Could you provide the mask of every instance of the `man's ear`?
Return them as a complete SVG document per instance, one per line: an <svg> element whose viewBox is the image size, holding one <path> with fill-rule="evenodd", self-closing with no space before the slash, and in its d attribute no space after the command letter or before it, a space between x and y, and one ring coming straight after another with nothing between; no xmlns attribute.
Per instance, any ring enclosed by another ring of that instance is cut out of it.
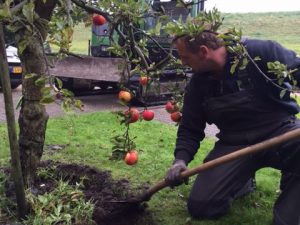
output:
<svg viewBox="0 0 300 225"><path fill-rule="evenodd" d="M209 52L209 50L207 46L203 45L202 44L199 48L199 54L201 58L206 58Z"/></svg>

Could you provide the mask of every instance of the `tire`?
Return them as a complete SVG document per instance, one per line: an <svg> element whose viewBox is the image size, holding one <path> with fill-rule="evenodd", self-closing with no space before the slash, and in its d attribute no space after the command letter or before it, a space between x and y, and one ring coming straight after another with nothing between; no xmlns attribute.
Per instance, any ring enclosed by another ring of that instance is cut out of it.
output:
<svg viewBox="0 0 300 225"><path fill-rule="evenodd" d="M134 91L135 95L133 99L131 100L131 104L135 106L140 106L142 107L146 105L146 104L143 100L141 93L141 86L138 84L134 86L132 86L129 88L133 93Z"/></svg>
<svg viewBox="0 0 300 225"><path fill-rule="evenodd" d="M102 83L98 86L103 90L107 90L109 86L109 85L105 83Z"/></svg>

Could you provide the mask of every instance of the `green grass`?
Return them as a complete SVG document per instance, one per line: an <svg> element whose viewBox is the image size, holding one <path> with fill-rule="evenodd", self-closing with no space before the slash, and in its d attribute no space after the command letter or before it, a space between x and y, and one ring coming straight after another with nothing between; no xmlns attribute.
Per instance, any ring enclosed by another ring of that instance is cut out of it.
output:
<svg viewBox="0 0 300 225"><path fill-rule="evenodd" d="M82 163L96 167L100 169L110 170L115 178L127 178L134 186L148 182L152 185L164 178L165 174L173 159L173 152L177 128L174 126L160 123L156 121L148 122L143 121L133 124L130 129L130 134L136 137L137 148L139 151L139 161L137 165L133 166L128 166L122 161L113 161L109 160L112 145L109 140L113 136L124 132L124 127L120 126L114 114L107 112L53 118L49 120L46 138L46 145L58 145L67 146L63 149L53 154L46 149L43 158L44 160L48 159L57 160L68 163ZM253 194L235 202L228 215L217 221L202 221L192 220L192 225L226 225L231 224L266 225L271 223L272 213L272 207L276 194L279 178L279 173L272 169L262 169L257 174L258 190ZM187 225L186 221L189 217L186 207L186 199L190 190L193 179L191 177L189 185L183 185L172 190L167 188L154 195L149 203L149 210L152 214L156 225ZM189 167L193 167L201 163L204 157L213 146L214 140L207 138L204 141L194 160ZM0 124L0 130L1 140L4 140L0 143L1 151L1 156L7 164L9 159L8 147L5 124Z"/></svg>
<svg viewBox="0 0 300 225"><path fill-rule="evenodd" d="M86 26L82 23L78 25L75 30L75 35L73 36L73 40L71 48L71 51L77 53L86 54L87 56L88 52L89 44L89 40L90 40L92 35L91 31L91 27L84 27Z"/></svg>
<svg viewBox="0 0 300 225"><path fill-rule="evenodd" d="M73 39L71 45L70 51L74 53L88 55L89 44L89 40L90 40L92 35L91 30L91 26L87 27L82 23L81 23L75 27L74 32ZM59 48L55 45L51 45L51 47L52 51L56 52Z"/></svg>
<svg viewBox="0 0 300 225"><path fill-rule="evenodd" d="M241 28L244 35L254 38L275 40L279 42L286 47L295 51L300 55L300 44L299 40L300 34L300 29L296 29L300 26L300 12L277 12L275 13L246 13L224 14L224 28L228 28L232 27Z"/></svg>
<svg viewBox="0 0 300 225"><path fill-rule="evenodd" d="M6 164L9 160L10 157L9 152L8 141L7 128L6 126L2 124L0 127L0 159L0 166L2 166Z"/></svg>
<svg viewBox="0 0 300 225"><path fill-rule="evenodd" d="M224 22L222 27L226 30L228 28L232 27L241 28L244 35L255 38L264 39L276 40L286 47L297 52L300 56L300 43L299 39L300 35L300 29L298 29L300 26L300 12L278 12L274 13L227 13L223 14L224 18ZM91 27L85 27L82 23L75 28L73 41L71 51L78 53L87 54L88 52L88 40L91 39Z"/></svg>

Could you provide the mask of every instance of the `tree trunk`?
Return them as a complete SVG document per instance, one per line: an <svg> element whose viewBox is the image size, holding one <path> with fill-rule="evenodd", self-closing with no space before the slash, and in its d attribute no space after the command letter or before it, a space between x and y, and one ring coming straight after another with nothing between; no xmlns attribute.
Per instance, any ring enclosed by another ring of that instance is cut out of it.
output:
<svg viewBox="0 0 300 225"><path fill-rule="evenodd" d="M19 137L19 145L21 162L24 180L27 187L30 184L35 176L37 166L42 156L45 137L46 127L48 119L48 115L44 105L40 104L41 97L41 87L36 85L35 82L42 74L45 74L46 67L43 58L42 46L39 43L41 42L35 37L31 38L35 40L29 44L25 50L20 56L24 70L23 75L33 73L37 74L37 76L32 78L26 79L23 78L22 87L23 97L19 119L20 132Z"/></svg>
<svg viewBox="0 0 300 225"><path fill-rule="evenodd" d="M35 81L41 77L41 76L46 74L46 65L43 53L43 43L47 35L47 28L37 26L40 32L33 35L24 29L20 30L16 35L16 40L19 46L21 40L30 40L24 51L20 54L23 70L23 77L22 86L23 98L21 106L21 110L19 116L19 125L20 129L19 138L19 146L22 170L23 172L24 182L26 186L30 186L35 177L38 164L43 154L43 150L47 123L49 117L47 113L44 105L40 104L40 101L42 96L41 89L43 87L35 85ZM49 0L44 3L42 0L37 0L35 9L41 18L49 20L53 10L57 2L56 0ZM25 79L26 74L31 74L33 73L37 75L37 76L31 78Z"/></svg>

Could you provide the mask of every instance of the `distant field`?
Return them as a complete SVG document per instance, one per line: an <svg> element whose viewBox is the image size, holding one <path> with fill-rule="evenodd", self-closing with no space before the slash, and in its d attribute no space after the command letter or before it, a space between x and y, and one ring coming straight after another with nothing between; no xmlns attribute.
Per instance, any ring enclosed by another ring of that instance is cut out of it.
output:
<svg viewBox="0 0 300 225"><path fill-rule="evenodd" d="M300 55L300 11L298 12L291 12L269 13L255 13L233 14L224 14L224 22L223 24L225 28L232 27L241 28L244 35L255 38L276 40L286 47L295 51Z"/></svg>
<svg viewBox="0 0 300 225"><path fill-rule="evenodd" d="M90 40L92 35L91 31L91 27L85 27L84 24L81 24L77 26L74 33L72 46L71 49L72 51L77 53L88 54L88 52L89 40Z"/></svg>
<svg viewBox="0 0 300 225"><path fill-rule="evenodd" d="M237 28L241 28L244 35L256 38L276 40L286 47L295 51L300 55L300 11L298 12L289 12L267 13L247 13L223 14L224 18L224 23L223 28L225 29L233 26ZM85 27L82 24L76 27L75 32L74 38L71 50L78 53L87 54L88 52L88 40L91 39L91 27Z"/></svg>
<svg viewBox="0 0 300 225"><path fill-rule="evenodd" d="M79 54L83 54L87 55L88 54L89 42L90 38L91 40L91 27L85 27L85 25L84 24L80 24L76 26L74 31L72 44L71 47L71 52ZM51 49L55 52L56 51L58 51L58 47L54 45L51 45Z"/></svg>

